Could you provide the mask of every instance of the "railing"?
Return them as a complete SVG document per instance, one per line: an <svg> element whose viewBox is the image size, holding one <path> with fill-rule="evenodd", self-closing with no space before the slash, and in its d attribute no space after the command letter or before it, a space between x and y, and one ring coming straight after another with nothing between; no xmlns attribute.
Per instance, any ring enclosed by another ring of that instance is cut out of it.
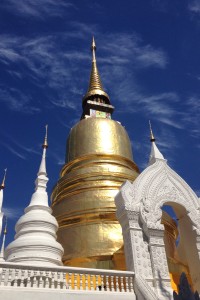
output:
<svg viewBox="0 0 200 300"><path fill-rule="evenodd" d="M135 291L137 294L137 290L143 298L143 299L147 299L147 295L148 296L148 300L159 300L159 299L158 295L156 295L154 290L151 287L146 280L144 280L141 276L137 275L135 275L134 280L134 285Z"/></svg>
<svg viewBox="0 0 200 300"><path fill-rule="evenodd" d="M116 292L134 293L133 287L133 283L134 273L125 271L102 270L96 269L75 268L69 267L42 267L28 266L6 263L0 263L0 287L18 287L29 288L52 289L60 289L93 291Z"/></svg>

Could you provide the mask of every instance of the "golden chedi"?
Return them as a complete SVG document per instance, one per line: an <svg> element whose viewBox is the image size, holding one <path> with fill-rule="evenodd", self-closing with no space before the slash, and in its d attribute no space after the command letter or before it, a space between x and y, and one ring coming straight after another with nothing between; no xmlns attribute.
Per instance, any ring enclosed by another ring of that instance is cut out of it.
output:
<svg viewBox="0 0 200 300"><path fill-rule="evenodd" d="M133 160L130 140L124 127L118 122L111 119L114 108L111 104L109 97L103 88L97 68L95 53L96 49L95 43L93 38L92 47L92 67L88 91L82 101L83 113L79 122L72 128L67 141L66 154L66 162L61 171L60 178L53 191L52 196L52 205L53 213L59 223L58 240L64 248L64 252L63 261L65 265L83 267L113 269L125 269L125 262L123 250L123 241L121 227L116 218L116 210L114 200L115 196L123 182L127 180L134 181L138 174L138 168Z"/></svg>

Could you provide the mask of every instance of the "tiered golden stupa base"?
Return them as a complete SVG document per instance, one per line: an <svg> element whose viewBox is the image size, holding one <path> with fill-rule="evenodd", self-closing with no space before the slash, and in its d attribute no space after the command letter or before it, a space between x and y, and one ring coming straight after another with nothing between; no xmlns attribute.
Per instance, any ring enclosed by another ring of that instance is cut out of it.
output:
<svg viewBox="0 0 200 300"><path fill-rule="evenodd" d="M134 181L138 174L138 169L132 159L131 145L127 134L123 126L117 122L109 119L97 118L89 118L82 120L73 127L69 136L67 147L66 163L61 172L61 177L53 191L52 197L53 201L52 205L53 213L59 223L58 240L64 247L64 255L63 260L65 265L95 268L115 269L115 264L117 257L113 262L113 255L123 246L122 229L116 218L116 210L114 198L122 184L127 180Z"/></svg>
<svg viewBox="0 0 200 300"><path fill-rule="evenodd" d="M110 155L91 155L86 157L82 157L80 161L75 161L71 164L66 165L62 171L63 175L53 193L54 199L53 206L53 211L59 223L58 240L64 246L65 252L63 259L65 265L95 268L116 269L113 260L113 255L123 246L123 240L121 231L121 227L116 218L116 210L114 202L114 198L120 187L125 180L129 180L133 181L138 173L133 169L131 170L130 166L135 167L134 163L124 158Z"/></svg>

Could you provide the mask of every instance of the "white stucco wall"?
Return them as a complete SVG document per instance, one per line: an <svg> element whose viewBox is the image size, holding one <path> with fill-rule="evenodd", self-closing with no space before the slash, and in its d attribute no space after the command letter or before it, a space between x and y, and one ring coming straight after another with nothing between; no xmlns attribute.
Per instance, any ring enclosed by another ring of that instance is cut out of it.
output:
<svg viewBox="0 0 200 300"><path fill-rule="evenodd" d="M136 300L134 293L118 293L112 292L112 294L108 292L88 291L89 292L83 291L75 291L50 289L44 290L22 288L22 289L12 287L12 288L1 287L0 292L0 299L5 300L14 300L12 299L19 300L55 300L96 300Z"/></svg>

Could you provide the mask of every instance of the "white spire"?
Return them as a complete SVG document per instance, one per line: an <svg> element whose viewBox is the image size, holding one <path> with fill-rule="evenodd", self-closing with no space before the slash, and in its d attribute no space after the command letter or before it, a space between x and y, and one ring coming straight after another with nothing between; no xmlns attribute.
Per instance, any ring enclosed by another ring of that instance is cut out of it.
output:
<svg viewBox="0 0 200 300"><path fill-rule="evenodd" d="M2 182L0 186L0 236L1 236L3 221L3 217L4 215L2 211L3 199L3 191L5 187L5 182L7 170L7 167L4 171L4 176Z"/></svg>
<svg viewBox="0 0 200 300"><path fill-rule="evenodd" d="M43 145L42 144L43 149L43 153L41 162L38 174L38 176L42 174L48 175L46 173L46 150L48 147L47 135L48 133L48 125L46 125L45 128L46 128L46 132Z"/></svg>
<svg viewBox="0 0 200 300"><path fill-rule="evenodd" d="M151 147L151 151L149 159L149 165L151 165L157 161L158 160L165 160L162 154L159 150L155 142L155 140L152 129L150 120L149 122L150 128L150 135Z"/></svg>
<svg viewBox="0 0 200 300"><path fill-rule="evenodd" d="M5 217L5 224L4 233L3 237L1 250L0 253L0 262L1 262L5 261L4 256L5 244L5 240L7 232L7 217Z"/></svg>
<svg viewBox="0 0 200 300"><path fill-rule="evenodd" d="M47 136L48 125L45 126L46 130L43 146L42 144L43 152L42 157L39 169L35 183L35 192L32 196L31 201L29 206L36 205L43 205L48 206L48 197L46 192L46 188L48 180L47 174L46 171L46 151L48 147Z"/></svg>
<svg viewBox="0 0 200 300"><path fill-rule="evenodd" d="M3 190L5 187L5 182L7 170L7 167L4 171L4 176L2 182L0 186L0 214L2 211L3 197Z"/></svg>
<svg viewBox="0 0 200 300"><path fill-rule="evenodd" d="M31 265L38 265L49 266L62 265L63 248L56 240L56 233L58 229L58 224L54 216L51 215L52 211L48 204L48 196L46 191L46 187L48 180L46 172L46 150L48 146L47 141L47 125L46 127L46 132L43 147L43 153L41 162L35 185L35 191L32 196L29 206L25 208L25 213L18 221L15 227L16 232L15 239L5 250L5 257L6 261Z"/></svg>

